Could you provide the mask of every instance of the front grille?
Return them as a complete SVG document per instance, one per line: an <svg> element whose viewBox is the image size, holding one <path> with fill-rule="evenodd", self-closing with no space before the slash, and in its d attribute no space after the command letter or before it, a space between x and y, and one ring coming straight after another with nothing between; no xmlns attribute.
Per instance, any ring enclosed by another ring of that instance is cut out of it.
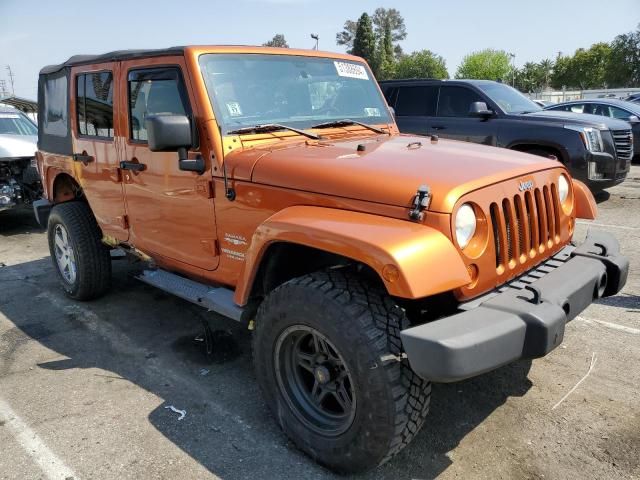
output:
<svg viewBox="0 0 640 480"><path fill-rule="evenodd" d="M627 166L627 162L630 161L633 155L633 139L631 130L613 130L612 134L614 141L617 156L621 163L621 167L625 168Z"/></svg>
<svg viewBox="0 0 640 480"><path fill-rule="evenodd" d="M561 224L560 219L561 208L559 203L556 186L553 182L548 185L505 198L500 202L493 202L490 206L490 214L495 246L496 267L499 271L509 268L513 269L516 265L524 263L541 255L547 250L560 243Z"/></svg>

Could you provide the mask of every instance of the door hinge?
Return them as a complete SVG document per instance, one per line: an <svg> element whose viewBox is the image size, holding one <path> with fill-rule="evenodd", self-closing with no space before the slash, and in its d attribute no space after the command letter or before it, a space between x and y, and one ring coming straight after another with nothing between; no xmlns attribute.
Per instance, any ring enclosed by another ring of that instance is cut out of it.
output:
<svg viewBox="0 0 640 480"><path fill-rule="evenodd" d="M120 227L125 230L129 229L129 222L128 215L124 214L126 215L124 215L117 217L119 221Z"/></svg>
<svg viewBox="0 0 640 480"><path fill-rule="evenodd" d="M121 168L117 167L113 167L115 168L110 169L110 178L113 182L118 183L122 183L123 177Z"/></svg>
<svg viewBox="0 0 640 480"><path fill-rule="evenodd" d="M215 194L213 182L210 179L209 181L197 183L195 187L195 190L197 194L202 196L208 199L214 198Z"/></svg>

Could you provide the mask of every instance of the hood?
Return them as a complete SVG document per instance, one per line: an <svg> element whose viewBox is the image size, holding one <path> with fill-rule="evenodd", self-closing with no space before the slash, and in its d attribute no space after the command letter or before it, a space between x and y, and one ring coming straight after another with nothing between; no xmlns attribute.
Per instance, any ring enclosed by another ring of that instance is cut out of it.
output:
<svg viewBox="0 0 640 480"><path fill-rule="evenodd" d="M7 158L24 157L34 157L37 149L37 136L19 135L12 135L0 134L0 160Z"/></svg>
<svg viewBox="0 0 640 480"><path fill-rule="evenodd" d="M254 159L251 180L258 183L397 206L409 207L420 185L425 184L430 187L432 196L431 211L450 213L456 202L461 196L474 190L508 179L559 166L558 162L540 157L504 149L469 143L439 139L435 144L429 138L406 135L397 135L392 137L384 136L364 140L324 141L270 149L263 147L244 152Z"/></svg>
<svg viewBox="0 0 640 480"><path fill-rule="evenodd" d="M551 122L556 123L561 123L567 125L577 125L597 128L600 129L621 130L630 128L627 122L617 119L597 115L577 113L563 111L547 110L543 110L525 114L518 115L527 119Z"/></svg>

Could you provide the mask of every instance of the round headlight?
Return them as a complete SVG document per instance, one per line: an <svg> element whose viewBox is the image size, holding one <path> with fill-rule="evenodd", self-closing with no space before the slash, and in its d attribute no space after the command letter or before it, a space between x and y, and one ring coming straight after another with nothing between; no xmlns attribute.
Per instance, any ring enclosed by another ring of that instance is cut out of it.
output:
<svg viewBox="0 0 640 480"><path fill-rule="evenodd" d="M476 216L473 207L468 204L463 204L458 210L455 220L455 230L457 243L463 250L472 238L476 230Z"/></svg>
<svg viewBox="0 0 640 480"><path fill-rule="evenodd" d="M569 183L567 177L563 174L562 173L559 177L558 182L558 189L559 199L561 203L565 202L568 196L569 190Z"/></svg>

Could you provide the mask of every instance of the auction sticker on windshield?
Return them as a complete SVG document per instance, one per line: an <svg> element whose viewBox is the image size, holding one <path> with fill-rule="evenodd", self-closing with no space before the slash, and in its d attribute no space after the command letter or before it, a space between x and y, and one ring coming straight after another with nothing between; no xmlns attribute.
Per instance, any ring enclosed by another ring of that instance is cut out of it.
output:
<svg viewBox="0 0 640 480"><path fill-rule="evenodd" d="M362 65L350 63L334 61L337 72L339 76L360 79L365 80L369 80L365 67Z"/></svg>

